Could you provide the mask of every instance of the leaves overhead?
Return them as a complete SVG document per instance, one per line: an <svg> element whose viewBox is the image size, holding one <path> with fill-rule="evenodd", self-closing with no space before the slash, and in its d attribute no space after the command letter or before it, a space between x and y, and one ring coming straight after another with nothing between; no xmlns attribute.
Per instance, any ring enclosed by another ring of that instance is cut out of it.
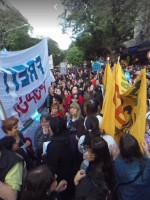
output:
<svg viewBox="0 0 150 200"><path fill-rule="evenodd" d="M135 23L141 9L146 6L147 0L139 1L141 0L132 1L134 0L75 0L77 1L71 0L62 0L62 4L64 5L65 9L64 13L60 17L64 19L63 29L72 28L73 33L77 39L77 43L78 47L82 49L87 57L91 57L103 55L113 51L117 51L118 48L122 47L124 42L128 40L133 38L134 33L134 29Z"/></svg>
<svg viewBox="0 0 150 200"><path fill-rule="evenodd" d="M83 52L79 50L77 46L73 45L72 45L70 49L68 50L67 55L67 62L74 65L78 66L83 64L84 56Z"/></svg>
<svg viewBox="0 0 150 200"><path fill-rule="evenodd" d="M21 50L31 47L37 44L41 41L41 38L32 38L28 33L30 30L32 33L33 28L29 25L27 26L23 26L24 24L28 24L28 22L15 8L7 7L7 5L6 4L5 9L1 9L1 6L0 9L0 49L2 49L4 47L8 50L12 51ZM56 42L51 39L48 41L48 45L49 55L52 54L53 56L54 65L58 65L60 62L64 60L65 56L65 51L60 50L58 45ZM20 27L21 28L16 28L16 27Z"/></svg>

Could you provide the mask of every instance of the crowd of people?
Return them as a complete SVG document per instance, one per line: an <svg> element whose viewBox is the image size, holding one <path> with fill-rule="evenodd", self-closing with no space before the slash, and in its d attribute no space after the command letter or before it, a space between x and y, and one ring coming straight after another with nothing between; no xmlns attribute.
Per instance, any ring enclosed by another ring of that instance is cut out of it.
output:
<svg viewBox="0 0 150 200"><path fill-rule="evenodd" d="M33 142L29 137L27 138L19 131L18 124L19 120L13 116L3 121L1 127L6 136L0 139L0 199L9 200L14 200L18 199L25 200L104 200L150 200L150 136L149 131L150 113L148 112L146 117L145 140L141 145L137 142L136 138L129 134L125 134L121 136L119 145L117 144L113 137L101 130L101 125L103 117L101 111L105 94L105 90L102 81L104 69L98 72L93 72L89 69L70 69L66 74L62 76L59 71L53 71L55 82L51 84L48 90L48 95L45 101L45 109L41 114L39 126L35 133ZM130 73L130 84L133 84L141 69L139 66L129 66L122 69ZM150 66L144 66L147 70L147 107L149 112L150 86Z"/></svg>

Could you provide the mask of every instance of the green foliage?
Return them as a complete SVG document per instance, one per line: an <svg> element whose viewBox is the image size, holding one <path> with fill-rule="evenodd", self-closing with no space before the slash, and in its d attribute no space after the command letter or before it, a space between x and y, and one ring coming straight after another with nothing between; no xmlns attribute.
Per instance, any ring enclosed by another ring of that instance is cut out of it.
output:
<svg viewBox="0 0 150 200"><path fill-rule="evenodd" d="M67 62L74 65L78 66L82 64L83 64L84 56L83 52L80 50L79 50L77 46L74 45L68 50L67 55Z"/></svg>
<svg viewBox="0 0 150 200"><path fill-rule="evenodd" d="M0 49L2 49L4 47L8 50L12 51L21 50L31 47L39 43L42 40L39 38L33 38L29 36L28 32L30 29L31 33L33 28L29 25L27 26L23 26L24 24L28 24L27 20L15 9L6 7L6 9L4 10L0 8ZM48 45L49 55L52 54L53 56L54 65L57 65L64 60L65 60L66 55L66 51L64 51L60 50L58 44L54 41L50 39L48 42Z"/></svg>
<svg viewBox="0 0 150 200"><path fill-rule="evenodd" d="M146 0L141 1L139 0L134 1L132 0L96 0L98 1L92 0L76 0L78 1L70 0L62 0L62 3L65 7L65 11L60 17L64 19L63 28L64 30L71 27L73 32L77 37L77 41L76 45L83 50L86 57L90 58L97 56L103 56L108 53L112 53L115 49L116 53L118 49L123 46L124 42L133 37L134 31L135 22L140 10L142 6L146 5Z"/></svg>
<svg viewBox="0 0 150 200"><path fill-rule="evenodd" d="M53 54L51 55L53 55L54 66L58 65L63 61L65 60L66 56L66 52L62 50L60 50L58 45L57 42L53 41L55 40L49 39L48 46L49 55Z"/></svg>
<svg viewBox="0 0 150 200"><path fill-rule="evenodd" d="M30 26L24 26L24 24L28 24L27 20L16 10L14 9L6 8L5 10L1 10L0 8L0 36L1 40L0 41L0 46L2 50L3 46L4 46L9 50L18 50L27 48L29 46L29 41L30 35L29 37L28 32L30 28Z"/></svg>

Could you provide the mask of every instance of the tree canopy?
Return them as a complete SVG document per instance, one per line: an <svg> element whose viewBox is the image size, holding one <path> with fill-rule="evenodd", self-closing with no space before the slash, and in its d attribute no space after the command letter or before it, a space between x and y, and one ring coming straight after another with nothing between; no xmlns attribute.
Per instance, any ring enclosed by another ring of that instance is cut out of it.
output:
<svg viewBox="0 0 150 200"><path fill-rule="evenodd" d="M103 56L109 53L118 52L122 47L124 42L132 38L134 34L134 28L137 17L139 14L139 12L143 6L146 6L146 0L141 1L139 0L134 1L132 0L97 0L99 1L91 0L76 0L78 1L70 0L62 0L62 4L63 4L65 8L64 12L60 17L64 19L64 23L62 25L64 30L71 27L74 35L76 36L77 41L76 45L83 50L86 57L91 59L96 56Z"/></svg>
<svg viewBox="0 0 150 200"><path fill-rule="evenodd" d="M6 7L6 9L1 9L0 7L0 49L2 49L4 47L8 50L12 51L21 50L31 47L37 44L41 41L41 38L32 38L28 33L30 29L31 33L33 29L25 18L15 9L13 7L11 8ZM65 59L66 53L65 51L60 50L58 44L54 40L50 39L48 41L48 47L49 55L52 54L53 56L54 65L57 65ZM28 26L24 26L24 24L27 25L28 23Z"/></svg>
<svg viewBox="0 0 150 200"><path fill-rule="evenodd" d="M66 51L61 50L58 45L57 42L53 41L55 40L49 39L48 45L49 55L52 54L53 56L54 66L59 65L61 61L62 63L63 59L64 61L66 56Z"/></svg>
<svg viewBox="0 0 150 200"><path fill-rule="evenodd" d="M83 52L80 50L79 50L77 46L73 45L69 48L69 49L67 53L67 62L74 65L78 66L83 64L84 56Z"/></svg>

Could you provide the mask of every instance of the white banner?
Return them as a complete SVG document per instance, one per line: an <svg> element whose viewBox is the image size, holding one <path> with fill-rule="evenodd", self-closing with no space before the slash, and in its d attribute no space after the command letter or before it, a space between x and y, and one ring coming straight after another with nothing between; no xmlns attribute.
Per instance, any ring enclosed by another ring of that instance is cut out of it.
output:
<svg viewBox="0 0 150 200"><path fill-rule="evenodd" d="M33 123L31 116L36 110L41 111L48 93L48 88L55 79L54 78L49 68L48 58L48 54L47 39L44 39L38 44L28 49L19 51L13 52L0 53L0 99L3 106L5 110L7 117L15 116L20 119L20 124L22 124L22 130L25 134L29 135L28 131L32 132L33 130L29 129L29 125L30 127L31 123L34 128ZM0 129L0 138L2 134Z"/></svg>

